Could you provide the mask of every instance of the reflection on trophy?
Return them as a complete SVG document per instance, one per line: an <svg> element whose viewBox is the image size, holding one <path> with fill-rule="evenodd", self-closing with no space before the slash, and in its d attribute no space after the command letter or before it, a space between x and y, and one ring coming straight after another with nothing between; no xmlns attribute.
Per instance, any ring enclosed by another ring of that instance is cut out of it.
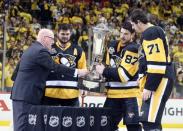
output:
<svg viewBox="0 0 183 131"><path fill-rule="evenodd" d="M103 55L105 51L105 40L106 36L109 31L108 27L103 23L101 23L91 29L93 29L93 42L92 57L92 61L90 67L90 72L85 78L81 78L79 81L79 85L80 89L85 90L87 90L93 92L105 92L105 78L97 73L95 69L96 65L102 63L103 57Z"/></svg>

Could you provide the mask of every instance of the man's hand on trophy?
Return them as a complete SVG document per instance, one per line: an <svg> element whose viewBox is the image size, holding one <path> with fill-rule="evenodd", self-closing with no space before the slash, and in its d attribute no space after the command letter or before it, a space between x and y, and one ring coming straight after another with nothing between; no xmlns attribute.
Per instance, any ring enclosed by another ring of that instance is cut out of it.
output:
<svg viewBox="0 0 183 131"><path fill-rule="evenodd" d="M97 66L96 64L96 71L101 75L102 75L105 68L106 67L102 64L98 64Z"/></svg>
<svg viewBox="0 0 183 131"><path fill-rule="evenodd" d="M77 69L77 73L78 77L83 77L89 73L90 72L86 69Z"/></svg>

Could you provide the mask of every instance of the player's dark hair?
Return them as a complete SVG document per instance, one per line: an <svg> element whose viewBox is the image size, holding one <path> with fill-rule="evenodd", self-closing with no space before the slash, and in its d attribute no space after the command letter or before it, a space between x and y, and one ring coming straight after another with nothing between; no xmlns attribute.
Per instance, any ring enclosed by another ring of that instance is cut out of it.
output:
<svg viewBox="0 0 183 131"><path fill-rule="evenodd" d="M149 23L148 22L148 20L147 16L143 10L139 9L134 9L136 10L133 10L130 14L131 21L137 24L138 22L139 21L145 24Z"/></svg>
<svg viewBox="0 0 183 131"><path fill-rule="evenodd" d="M123 23L121 27L122 28L126 29L127 30L132 33L136 32L135 31L132 27L132 24L129 22L127 21Z"/></svg>
<svg viewBox="0 0 183 131"><path fill-rule="evenodd" d="M61 30L70 30L71 32L72 28L72 25L70 24L60 24L58 27L58 32Z"/></svg>

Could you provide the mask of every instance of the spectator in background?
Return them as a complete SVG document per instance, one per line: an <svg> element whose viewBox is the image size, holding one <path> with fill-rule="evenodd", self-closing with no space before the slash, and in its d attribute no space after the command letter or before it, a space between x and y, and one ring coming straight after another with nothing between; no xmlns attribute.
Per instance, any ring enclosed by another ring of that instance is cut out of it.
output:
<svg viewBox="0 0 183 131"><path fill-rule="evenodd" d="M175 60L178 62L183 63L183 47L181 46L177 46L178 48L178 50L174 53L173 58Z"/></svg>
<svg viewBox="0 0 183 131"><path fill-rule="evenodd" d="M33 18L32 22L30 26L30 27L33 32L37 29L40 29L41 27L41 26L37 19L35 18ZM36 33L37 35L37 32Z"/></svg>
<svg viewBox="0 0 183 131"><path fill-rule="evenodd" d="M12 87L13 85L13 81L11 79L14 69L15 65L14 67L15 63L13 58L9 58L7 62L6 61L5 70L5 82L4 87L5 85L4 90L6 92L11 92Z"/></svg>
<svg viewBox="0 0 183 131"><path fill-rule="evenodd" d="M39 17L40 15L39 20L41 21L41 25L44 27L48 26L46 25L51 25L49 24L53 21L52 16L52 12L50 10L50 6L48 2L49 1L44 1L46 0L42 1L38 4L38 5L40 9L40 13Z"/></svg>
<svg viewBox="0 0 183 131"><path fill-rule="evenodd" d="M183 62L182 64L178 63L177 63L175 67L176 71L176 78L175 87L176 91L175 94L175 98L182 98L183 96L183 65L182 67Z"/></svg>
<svg viewBox="0 0 183 131"><path fill-rule="evenodd" d="M88 32L86 30L82 30L82 32L78 40L78 45L82 47L86 54L88 51L88 45L89 43L88 44L89 40Z"/></svg>
<svg viewBox="0 0 183 131"><path fill-rule="evenodd" d="M177 23L180 28L181 31L183 31L183 14L177 18Z"/></svg>

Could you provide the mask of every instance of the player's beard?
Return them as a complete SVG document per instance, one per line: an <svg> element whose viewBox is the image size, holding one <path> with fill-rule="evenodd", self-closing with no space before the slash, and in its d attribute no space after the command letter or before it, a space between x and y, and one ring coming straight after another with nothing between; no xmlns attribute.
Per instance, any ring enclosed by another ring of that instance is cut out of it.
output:
<svg viewBox="0 0 183 131"><path fill-rule="evenodd" d="M62 39L58 38L58 39L62 45L63 43L64 45L70 41L70 39L66 40L63 41Z"/></svg>
<svg viewBox="0 0 183 131"><path fill-rule="evenodd" d="M125 46L127 44L131 41L124 38L122 38L122 41Z"/></svg>

